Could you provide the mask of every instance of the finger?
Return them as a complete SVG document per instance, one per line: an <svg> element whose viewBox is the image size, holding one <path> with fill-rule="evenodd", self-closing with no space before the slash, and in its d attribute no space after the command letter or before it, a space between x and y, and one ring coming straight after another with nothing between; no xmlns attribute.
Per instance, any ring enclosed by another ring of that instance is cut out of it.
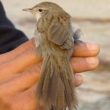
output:
<svg viewBox="0 0 110 110"><path fill-rule="evenodd" d="M72 58L71 62L73 69L74 72L77 73L87 71L93 70L94 69L98 66L99 62L98 58L96 57L89 57L85 58L75 57L76 58Z"/></svg>
<svg viewBox="0 0 110 110"><path fill-rule="evenodd" d="M30 65L34 64L36 61L36 63L42 60L41 59L40 57L36 55L36 51L34 41L33 43L34 38L27 46L29 49L15 57L12 57L14 58L9 60L11 61L8 61L0 65L0 71L1 69L0 74L0 80L2 80L7 77L13 74L13 73L17 73L24 70L26 68ZM96 46L91 45L90 47L90 44L78 44L80 45L76 45L74 51L74 56L92 56L98 54L99 48ZM22 48L24 48L23 45ZM1 59L3 58L1 57L0 57ZM14 66L15 68L12 67Z"/></svg>
<svg viewBox="0 0 110 110"><path fill-rule="evenodd" d="M10 56L10 55L4 54L2 55L7 55L2 57L2 56L1 54L0 59L4 58L2 59L6 58L6 60L4 63L3 61L1 65L0 63L0 81L5 79L16 74L16 73L20 72L24 70L28 67L34 65L32 64L39 63L41 61L41 57L38 57L36 54L36 50L34 45L35 45L33 42L33 38L32 40L26 43L27 44L22 44L20 48L21 48L21 53L19 52L20 53L16 55L16 50L14 50L9 53L14 55L11 56L13 58L9 58ZM28 48L24 49L27 45ZM20 51L19 47L18 50ZM14 53L12 52L14 51ZM23 51L24 50L26 51Z"/></svg>
<svg viewBox="0 0 110 110"><path fill-rule="evenodd" d="M25 72L14 77L8 80L3 83L1 83L0 88L0 95L4 95L2 96L9 94L11 95L16 94L19 92L24 91L24 90L29 88L33 85L39 80L40 76L39 71L41 70L37 67L34 67L33 69L26 71ZM7 89L8 87L8 91Z"/></svg>
<svg viewBox="0 0 110 110"><path fill-rule="evenodd" d="M93 44L89 43L79 43L74 46L73 56L82 57L90 57L95 56L99 53L99 49L100 50L98 45Z"/></svg>
<svg viewBox="0 0 110 110"><path fill-rule="evenodd" d="M31 51L34 51L32 49L30 52L30 50L27 51L21 54L15 58L7 62L0 65L0 81L7 79L9 77L13 76L19 72L23 71L23 70L32 65L36 63L37 61L36 57L34 54L33 55Z"/></svg>
<svg viewBox="0 0 110 110"><path fill-rule="evenodd" d="M4 94L9 93L7 94L12 93L16 93L23 90L28 88L34 84L39 78L40 76L39 72L40 72L39 68L40 70L39 66L38 69L37 67L35 71L34 69L27 74L27 72L24 72L23 75L17 76L19 77L14 78L14 80L10 81L8 81L1 86L0 87L0 91L1 89L0 93ZM72 64L74 72L81 72L91 70L96 68L98 64L98 59L94 57L89 57L91 58L73 58L72 60ZM10 87L8 91L7 90L8 87Z"/></svg>
<svg viewBox="0 0 110 110"><path fill-rule="evenodd" d="M82 75L81 75L78 73L76 73L75 76L75 85L76 87L80 86L83 82L83 78Z"/></svg>
<svg viewBox="0 0 110 110"><path fill-rule="evenodd" d="M21 54L22 53L26 51L30 48L33 48L33 45L31 45L32 40L28 41L20 45L20 46L13 50L4 54L1 54L0 57L0 64L10 61L10 60L15 58Z"/></svg>

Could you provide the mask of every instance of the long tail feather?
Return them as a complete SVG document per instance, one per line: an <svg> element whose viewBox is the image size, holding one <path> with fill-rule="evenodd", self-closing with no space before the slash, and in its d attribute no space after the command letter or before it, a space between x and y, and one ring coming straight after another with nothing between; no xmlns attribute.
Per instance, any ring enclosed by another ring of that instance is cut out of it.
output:
<svg viewBox="0 0 110 110"><path fill-rule="evenodd" d="M69 110L76 109L77 103L77 102L74 89L75 88L73 82L73 77L69 62L69 60L67 58L63 59L60 61L54 56L47 56L44 60L41 73L41 77L39 82L38 84L37 93L38 99L44 103L46 109L44 110L66 110L67 107Z"/></svg>

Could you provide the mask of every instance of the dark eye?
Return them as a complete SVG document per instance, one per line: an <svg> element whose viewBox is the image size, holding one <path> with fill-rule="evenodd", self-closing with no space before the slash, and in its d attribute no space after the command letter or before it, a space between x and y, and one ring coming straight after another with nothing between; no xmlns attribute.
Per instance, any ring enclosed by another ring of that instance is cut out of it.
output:
<svg viewBox="0 0 110 110"><path fill-rule="evenodd" d="M37 11L41 12L44 10L40 9Z"/></svg>

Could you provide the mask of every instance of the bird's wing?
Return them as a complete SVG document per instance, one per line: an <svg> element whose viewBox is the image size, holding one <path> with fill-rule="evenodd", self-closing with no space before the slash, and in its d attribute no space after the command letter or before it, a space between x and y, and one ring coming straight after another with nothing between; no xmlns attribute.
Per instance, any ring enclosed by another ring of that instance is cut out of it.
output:
<svg viewBox="0 0 110 110"><path fill-rule="evenodd" d="M66 24L60 22L57 20L53 21L52 22L48 29L48 40L60 46L64 46L62 45L66 44L67 40L69 40L71 34L70 29L70 25L68 23L64 23Z"/></svg>

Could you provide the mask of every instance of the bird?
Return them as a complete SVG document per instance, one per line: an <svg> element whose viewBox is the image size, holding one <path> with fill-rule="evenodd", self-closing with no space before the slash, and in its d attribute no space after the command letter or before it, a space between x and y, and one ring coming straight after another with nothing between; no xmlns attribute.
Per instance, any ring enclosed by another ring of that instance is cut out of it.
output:
<svg viewBox="0 0 110 110"><path fill-rule="evenodd" d="M68 110L76 110L77 108L78 103L76 94L75 89L75 83L74 70L72 70L70 63L71 57L72 59L72 54L74 50L74 47L75 43L79 41L80 34L80 30L73 31L71 16L60 6L58 4L51 2L41 2L31 8L27 8L22 10L31 12L34 17L36 21L35 32L35 40L36 50L36 54L42 57L43 58L43 62L41 70L41 75L37 85L37 90L36 97L38 98L40 107L42 104L46 110L66 110L68 107Z"/></svg>

